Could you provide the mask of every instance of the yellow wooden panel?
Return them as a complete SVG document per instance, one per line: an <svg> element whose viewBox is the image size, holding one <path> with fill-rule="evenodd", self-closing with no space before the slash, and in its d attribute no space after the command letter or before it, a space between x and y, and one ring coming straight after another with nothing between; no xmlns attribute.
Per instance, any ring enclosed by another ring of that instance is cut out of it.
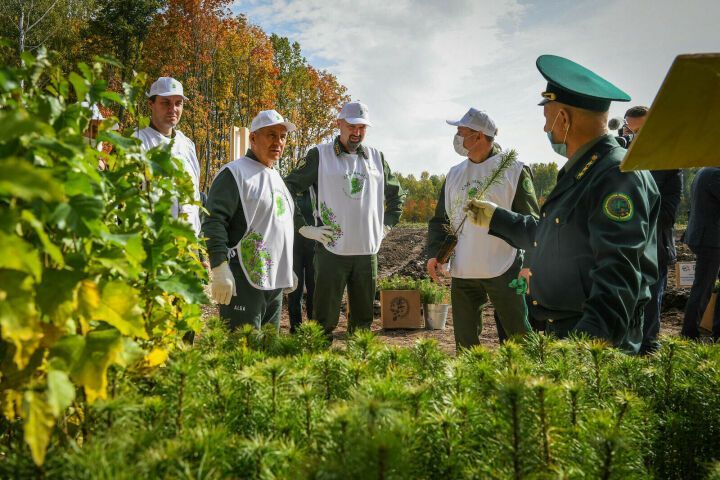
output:
<svg viewBox="0 0 720 480"><path fill-rule="evenodd" d="M621 165L623 171L648 169L656 170L708 166L720 166L720 53L677 55L651 107L646 121L640 133L633 142Z"/></svg>

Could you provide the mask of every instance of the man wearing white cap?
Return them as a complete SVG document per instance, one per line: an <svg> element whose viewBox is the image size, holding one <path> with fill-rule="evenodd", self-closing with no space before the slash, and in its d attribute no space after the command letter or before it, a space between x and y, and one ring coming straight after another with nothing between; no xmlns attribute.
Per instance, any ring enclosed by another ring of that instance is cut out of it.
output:
<svg viewBox="0 0 720 480"><path fill-rule="evenodd" d="M358 102L349 102L339 112L337 124L341 133L331 142L315 146L308 151L304 163L286 177L285 182L293 195L303 192L309 188L313 189L316 199L315 226L304 225L304 219L299 225L299 234L318 242L314 260L316 285L315 285L313 318L323 326L327 335L331 336L338 322L342 295L347 285L351 314L348 322L350 331L359 328L370 328L373 318L373 307L377 275L377 254L382 240L389 228L398 222L404 201L404 193L380 151L362 144L367 127L371 126L367 106Z"/></svg>
<svg viewBox="0 0 720 480"><path fill-rule="evenodd" d="M508 336L521 335L530 330L524 296L508 285L517 278L523 262L523 253L502 240L488 235L488 229L465 221L458 234L458 242L450 262L451 292L455 340L458 347L469 348L478 344L482 326L482 309L489 299L494 306L500 331ZM450 227L454 230L459 227L465 215L463 209L468 199L474 197L486 180L496 169L506 154L494 140L499 130L486 112L471 108L460 120L446 122L458 128L453 142L456 153L466 158L451 168L441 189L434 217L429 221L428 252L430 259L427 264L428 273L435 279L445 268L437 262L437 253L448 235ZM501 179L486 191L484 198L503 205L508 209L537 217L539 209L535 195L530 170L516 160L502 171Z"/></svg>
<svg viewBox="0 0 720 480"><path fill-rule="evenodd" d="M150 93L146 93L151 114L150 126L135 132L134 136L141 140L143 149L148 150L155 147L172 142L172 155L179 158L193 183L195 200L199 202L200 198L199 186L200 182L200 169L196 154L195 144L180 131L176 127L182 116L184 104L188 99L184 96L182 84L171 77L161 77L151 85ZM197 205L176 205L172 209L173 216L177 218L180 214L184 214L198 237L201 229L200 223L199 209Z"/></svg>
<svg viewBox="0 0 720 480"><path fill-rule="evenodd" d="M211 293L213 300L219 304L220 315L232 329L247 324L259 329L268 323L279 327L283 289L290 289L294 286L293 269L294 206L293 199L279 174L273 167L284 151L288 134L296 129L295 125L287 121L275 110L261 111L253 120L250 129L250 147L245 156L224 165L214 179L209 192L206 207L209 213L202 222L211 268Z"/></svg>

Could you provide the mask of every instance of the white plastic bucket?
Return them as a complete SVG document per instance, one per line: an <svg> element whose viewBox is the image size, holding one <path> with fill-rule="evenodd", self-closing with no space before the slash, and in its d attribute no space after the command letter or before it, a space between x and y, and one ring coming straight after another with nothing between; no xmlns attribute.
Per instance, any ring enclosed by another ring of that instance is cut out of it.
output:
<svg viewBox="0 0 720 480"><path fill-rule="evenodd" d="M449 307L449 304L423 304L423 311L426 328L434 330L444 330L446 325Z"/></svg>

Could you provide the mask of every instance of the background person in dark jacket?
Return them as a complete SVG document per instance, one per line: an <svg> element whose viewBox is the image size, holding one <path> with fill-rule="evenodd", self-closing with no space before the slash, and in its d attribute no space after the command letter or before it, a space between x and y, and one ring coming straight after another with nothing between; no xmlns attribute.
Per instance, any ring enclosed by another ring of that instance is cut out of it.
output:
<svg viewBox="0 0 720 480"><path fill-rule="evenodd" d="M692 191L690 217L685 237L685 241L696 256L695 276L686 308L684 322L681 335L691 338L697 338L699 334L699 323L706 308L715 282L720 271L720 167L704 167L698 172L693 183ZM713 328L713 337L717 340L720 336L720 308L716 308L714 313Z"/></svg>
<svg viewBox="0 0 720 480"><path fill-rule="evenodd" d="M314 255L315 241L308 239L296 232L295 233L293 252L293 270L298 279L297 289L288 295L288 308L290 323L290 332L293 333L302 322L302 309L303 289L307 289L306 302L306 310L308 318L313 314L313 298L315 287L313 261ZM314 225L313 211L314 205L310 188L304 192L295 196L296 208L299 208L302 215L308 225Z"/></svg>
<svg viewBox="0 0 720 480"><path fill-rule="evenodd" d="M674 239L674 227L682 193L682 175L679 169L672 170L656 170L650 172L657 185L661 198L657 229L658 281L650 287L651 298L644 310L643 338L640 353L653 353L659 346L657 339L660 328L660 320L663 298L667 282L668 267L675 263L677 257ZM635 106L627 110L624 117L626 130L634 136L638 134L647 119L648 107L642 106Z"/></svg>

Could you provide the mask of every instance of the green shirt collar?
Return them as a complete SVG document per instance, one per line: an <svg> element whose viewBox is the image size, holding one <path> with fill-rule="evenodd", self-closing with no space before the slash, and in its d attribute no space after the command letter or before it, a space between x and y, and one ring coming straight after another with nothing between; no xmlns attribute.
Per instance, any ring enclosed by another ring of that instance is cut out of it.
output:
<svg viewBox="0 0 720 480"><path fill-rule="evenodd" d="M248 148L245 156L246 156L251 159L259 162L258 158L250 148Z"/></svg>
<svg viewBox="0 0 720 480"><path fill-rule="evenodd" d="M591 148L601 140L606 137L611 136L611 134L604 134L581 146L574 154L565 164L562 169L567 173L581 157L585 155Z"/></svg>
<svg viewBox="0 0 720 480"><path fill-rule="evenodd" d="M336 155L338 156L342 153L350 153L340 141L340 137L338 135L334 141L334 150ZM357 150L358 154L365 158L365 159L369 158L368 148L363 145L360 145Z"/></svg>

